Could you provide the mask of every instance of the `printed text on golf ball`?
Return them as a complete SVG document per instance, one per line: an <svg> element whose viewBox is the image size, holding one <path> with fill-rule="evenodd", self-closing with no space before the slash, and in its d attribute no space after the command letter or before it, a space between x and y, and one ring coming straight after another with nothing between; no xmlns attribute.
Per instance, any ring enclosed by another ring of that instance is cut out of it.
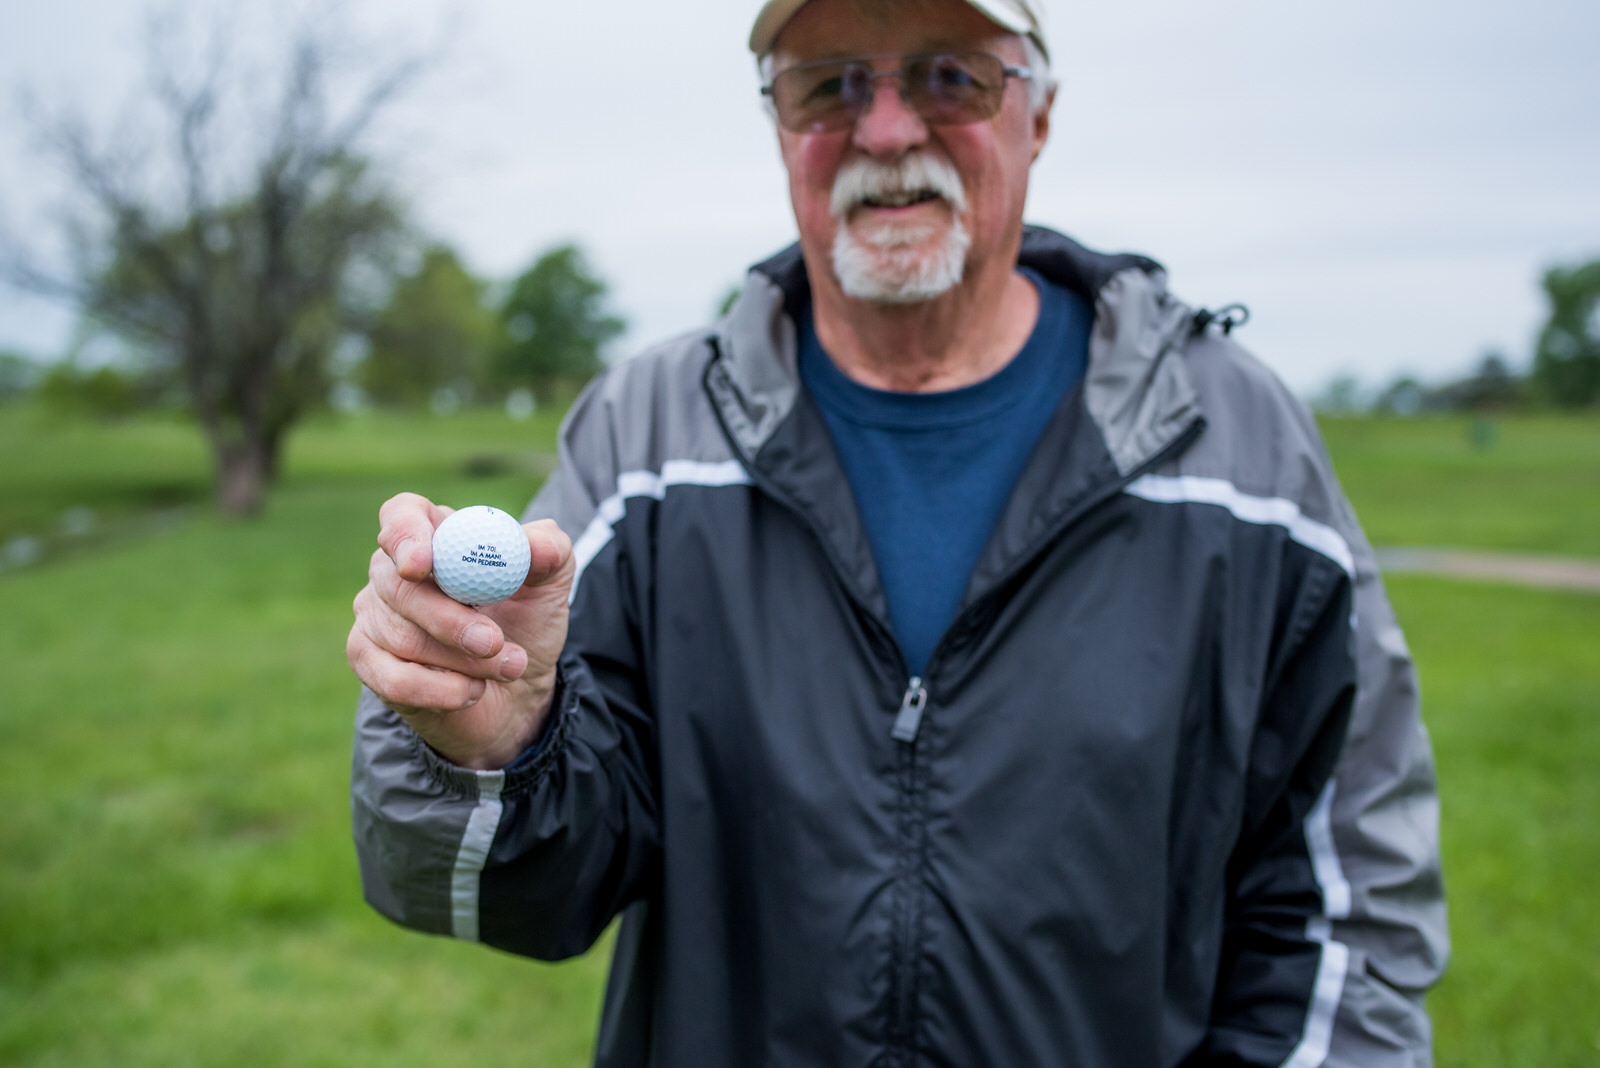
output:
<svg viewBox="0 0 1600 1068"><path fill-rule="evenodd" d="M435 581L444 593L463 604L479 606L495 603L510 597L524 582L530 566L530 546L526 534L515 517L497 508L480 505L461 509L443 521L435 531L433 539L433 568Z"/></svg>

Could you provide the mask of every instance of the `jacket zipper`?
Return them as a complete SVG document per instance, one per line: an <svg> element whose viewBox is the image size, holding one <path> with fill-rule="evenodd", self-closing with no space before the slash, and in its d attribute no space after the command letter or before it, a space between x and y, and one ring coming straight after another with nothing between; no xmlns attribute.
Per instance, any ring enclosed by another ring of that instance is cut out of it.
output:
<svg viewBox="0 0 1600 1068"><path fill-rule="evenodd" d="M1055 541L1084 515L1123 491L1126 487L1167 458L1185 449L1203 429L1203 422L1197 421L1157 452L1126 474L1109 482L1100 490L1063 516L1014 557L1011 563L995 580L986 591L966 606L950 624L935 645L928 659L924 674L931 678L952 633L956 632L964 618L989 600L995 590L1002 588L1025 566L1047 546ZM920 708L915 722L920 725Z"/></svg>
<svg viewBox="0 0 1600 1068"><path fill-rule="evenodd" d="M926 821L921 808L917 738L928 701L928 692L922 676L910 676L890 734L901 746L903 823L902 838L904 865L898 880L904 903L895 923L891 973L894 990L893 1011L887 1029L890 1046L902 1056L896 1063L911 1064L915 1059L916 980L920 955L921 912L917 879L926 855ZM1017 557L990 589L1003 588L1013 575L1082 516L1121 491L1136 478L1191 442L1201 429L1197 423L1133 471L1117 479L1061 519ZM926 671L931 674L941 650L964 616L984 602L990 594L978 597L952 622L931 653Z"/></svg>
<svg viewBox="0 0 1600 1068"><path fill-rule="evenodd" d="M925 851L926 822L915 808L920 802L917 778L917 740L929 697L925 682L958 625L1038 554L1082 516L1117 493L1168 456L1187 446L1204 426L1197 422L1136 468L1081 503L1031 543L994 582L988 593L977 598L950 623L930 654L924 676L910 675L890 733L899 746L902 771L901 799L904 806L903 857L906 866L896 880L906 899L894 927L891 973L894 990L892 1013L886 1025L890 1048L899 1053L898 1064L914 1058L915 987L921 920L915 878ZM761 474L752 457L747 456L723 420L720 405L712 405L726 438L758 488L793 512L816 537L848 597L883 635L896 653L902 672L907 668L904 654L889 624L871 611L856 593L826 536L818 529L810 516Z"/></svg>
<svg viewBox="0 0 1600 1068"><path fill-rule="evenodd" d="M909 674L906 658L889 623L877 615L858 595L832 545L807 512L768 479L730 431L717 404L712 404L725 436L757 488L791 512L815 536L847 598L887 642L908 682L891 732L896 741L901 772L900 797L901 808L900 869L895 878L895 892L900 902L892 921L890 977L892 996L886 1028L887 1043L895 1064L907 1063L913 1055L913 1021L916 994L913 983L915 978L918 934L921 924L914 881L922 852L923 821L917 811L916 740L928 696L922 677Z"/></svg>
<svg viewBox="0 0 1600 1068"><path fill-rule="evenodd" d="M1103 489L1066 515L1017 556L990 588L1001 588L1046 545L1052 542L1081 516L1122 490L1169 455L1187 446L1199 430L1199 426L1191 426L1166 446L1129 473L1111 482ZM909 744L914 743L921 725L928 696L922 676L912 676L909 680L890 733L895 740ZM948 638L966 614L982 604L988 597L986 593L976 599L950 623L930 654L928 664L931 669Z"/></svg>
<svg viewBox="0 0 1600 1068"><path fill-rule="evenodd" d="M893 725L891 735L895 740L906 743L913 743L917 735L928 696L927 691L920 676L912 676L909 681Z"/></svg>
<svg viewBox="0 0 1600 1068"><path fill-rule="evenodd" d="M892 731L901 771L899 828L900 861L894 894L897 905L892 925L891 970L893 997L886 1035L890 1049L899 1055L893 1063L907 1065L915 1060L916 1010L922 919L920 873L926 864L927 821L919 775L919 755L916 737L929 696L920 676L910 677Z"/></svg>

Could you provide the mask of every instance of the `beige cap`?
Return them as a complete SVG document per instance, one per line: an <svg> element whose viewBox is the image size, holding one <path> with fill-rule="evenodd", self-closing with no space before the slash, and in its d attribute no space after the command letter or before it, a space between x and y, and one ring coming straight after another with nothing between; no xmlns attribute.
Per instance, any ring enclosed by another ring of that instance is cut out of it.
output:
<svg viewBox="0 0 1600 1068"><path fill-rule="evenodd" d="M969 4L1006 30L1029 37L1048 59L1049 53L1044 32L1044 14L1041 0L966 0ZM783 27L808 0L767 0L756 17L749 41L750 50L759 57L769 53Z"/></svg>

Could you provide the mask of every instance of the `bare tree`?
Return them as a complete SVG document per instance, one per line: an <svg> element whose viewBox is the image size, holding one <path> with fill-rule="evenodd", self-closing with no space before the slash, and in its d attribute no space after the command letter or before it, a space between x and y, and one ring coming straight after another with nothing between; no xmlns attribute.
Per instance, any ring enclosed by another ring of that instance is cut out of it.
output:
<svg viewBox="0 0 1600 1068"><path fill-rule="evenodd" d="M45 156L59 166L79 205L65 217L69 267L51 271L37 255L11 250L4 256L10 280L34 291L63 297L177 380L210 444L220 507L231 515L255 512L275 475L286 431L307 409L327 396L330 357L362 302L362 282L382 278L404 233L401 208L365 148L376 120L414 79L422 66L416 56L376 66L351 79L352 58L338 49L330 22L305 21L289 34L274 99L247 101L248 75L230 46L228 27L219 21L192 72L172 51L183 36L168 18L150 23L150 99L161 133L130 151L113 136L96 136L81 116L34 112L33 128Z"/></svg>

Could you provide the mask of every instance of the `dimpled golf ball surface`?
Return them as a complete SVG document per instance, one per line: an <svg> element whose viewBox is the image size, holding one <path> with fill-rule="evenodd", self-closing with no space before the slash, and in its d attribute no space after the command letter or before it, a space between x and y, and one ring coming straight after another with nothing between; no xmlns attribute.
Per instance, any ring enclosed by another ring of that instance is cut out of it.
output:
<svg viewBox="0 0 1600 1068"><path fill-rule="evenodd" d="M491 506L470 506L450 515L436 528L432 542L434 580L444 593L463 604L478 606L499 602L511 596L523 583L530 566L530 546L527 536L514 516Z"/></svg>

